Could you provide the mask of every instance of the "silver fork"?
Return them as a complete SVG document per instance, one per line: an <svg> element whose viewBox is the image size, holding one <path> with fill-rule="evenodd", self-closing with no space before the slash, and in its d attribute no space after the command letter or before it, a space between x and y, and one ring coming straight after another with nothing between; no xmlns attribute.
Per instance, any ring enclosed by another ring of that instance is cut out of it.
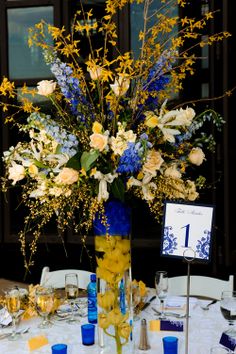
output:
<svg viewBox="0 0 236 354"><path fill-rule="evenodd" d="M182 314L173 312L168 312L170 311L164 313L165 316L169 316L179 318L185 318L186 316L186 314ZM160 315L160 312L154 308L152 306L152 309L155 313L156 315Z"/></svg>
<svg viewBox="0 0 236 354"><path fill-rule="evenodd" d="M28 332L30 328L31 327L26 327L21 329L16 331L16 334L24 334ZM7 332L0 335L0 340L3 339L4 339L12 335L12 332Z"/></svg>

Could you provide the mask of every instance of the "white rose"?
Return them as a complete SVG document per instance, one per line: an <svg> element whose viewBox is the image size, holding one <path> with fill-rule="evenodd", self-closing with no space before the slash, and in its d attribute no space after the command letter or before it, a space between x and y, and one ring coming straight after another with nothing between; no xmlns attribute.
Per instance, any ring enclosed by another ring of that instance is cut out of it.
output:
<svg viewBox="0 0 236 354"><path fill-rule="evenodd" d="M108 136L106 135L95 133L90 136L90 146L95 149L99 150L100 152L104 150L106 148L108 141Z"/></svg>
<svg viewBox="0 0 236 354"><path fill-rule="evenodd" d="M62 170L55 179L55 182L59 184L63 184L70 185L78 181L79 177L79 172L71 168L64 167Z"/></svg>
<svg viewBox="0 0 236 354"><path fill-rule="evenodd" d="M47 96L53 93L56 87L56 82L55 82L52 80L43 80L37 83L38 94L40 95Z"/></svg>
<svg viewBox="0 0 236 354"><path fill-rule="evenodd" d="M13 180L12 184L15 185L17 181L24 179L25 175L25 169L22 165L16 164L13 160L12 165L12 167L9 167L9 179Z"/></svg>
<svg viewBox="0 0 236 354"><path fill-rule="evenodd" d="M164 172L164 176L174 178L181 178L181 174L177 168L176 165L171 165L171 166L167 168Z"/></svg>
<svg viewBox="0 0 236 354"><path fill-rule="evenodd" d="M189 161L193 164L198 166L202 164L203 160L205 159L205 155L202 150L201 148L197 147L195 148L193 148L190 152L188 156Z"/></svg>
<svg viewBox="0 0 236 354"><path fill-rule="evenodd" d="M125 95L125 94L129 88L130 82L131 81L127 78L121 75L119 75L119 77L115 79L114 84L110 84L111 89L112 89L116 96L121 96Z"/></svg>
<svg viewBox="0 0 236 354"><path fill-rule="evenodd" d="M184 109L181 108L176 116L176 122L179 122L180 125L184 125L189 126L191 124L192 120L195 116L195 112L192 108L188 108Z"/></svg>

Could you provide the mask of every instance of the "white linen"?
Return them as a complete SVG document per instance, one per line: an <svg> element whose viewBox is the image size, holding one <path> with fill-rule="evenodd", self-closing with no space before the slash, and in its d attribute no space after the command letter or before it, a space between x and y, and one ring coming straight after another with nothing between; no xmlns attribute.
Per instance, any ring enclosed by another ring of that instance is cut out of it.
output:
<svg viewBox="0 0 236 354"><path fill-rule="evenodd" d="M51 345L58 343L64 343L68 345L68 354L95 354L102 353L97 344L87 347L82 345L81 338L81 332L80 328L81 324L87 322L87 318L82 318L80 323L74 325L68 324L64 321L58 321L49 329L40 330L37 326L41 319L37 318L26 321L21 321L20 327L30 326L30 331L22 336L19 340L12 342L7 339L0 340L0 354L30 354L27 343L28 339L38 335L43 334L48 338L49 344L38 349L30 353L35 354L51 354ZM189 334L189 349L188 354L209 354L211 346L218 344L222 333L227 327L227 322L220 313L219 302L211 306L208 311L201 310L200 305L210 302L193 299L190 302ZM147 351L138 350L140 327L141 321L134 321L134 328L133 335L135 342L135 354L163 354L162 343L162 337L172 335L179 338L179 354L185 354L185 332L170 332L165 331L157 332L150 332L148 329L148 336L151 347L151 349ZM149 325L149 320L158 318L154 314L152 307L159 308L158 300L156 299L140 314L140 318L146 318ZM0 329L0 333L8 332L10 328ZM173 300L175 303L179 303L175 296ZM184 310L181 308L180 312ZM96 337L97 340L97 332Z"/></svg>

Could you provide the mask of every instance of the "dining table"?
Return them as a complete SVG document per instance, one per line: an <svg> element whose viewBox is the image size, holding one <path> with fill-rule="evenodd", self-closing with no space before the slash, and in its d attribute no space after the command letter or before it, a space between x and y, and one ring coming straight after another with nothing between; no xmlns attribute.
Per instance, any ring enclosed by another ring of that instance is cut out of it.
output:
<svg viewBox="0 0 236 354"><path fill-rule="evenodd" d="M100 348L98 341L98 337L97 324L95 330L95 344L91 346L86 346L82 344L81 331L81 325L88 322L86 311L86 307L78 318L78 322L69 325L66 320L51 316L52 326L46 329L40 329L38 326L42 318L36 317L25 320L21 320L18 326L18 330L27 329L26 333L21 334L19 338L14 341L10 341L6 338L0 339L0 354L27 354L31 353L35 354L52 353L51 347L55 344L62 343L67 344L67 354L102 354L106 353L105 348ZM175 331L157 330L155 325L158 321L158 313L160 306L159 301L157 297L143 310L138 315L138 319L133 322L133 327L132 336L134 343L133 348L133 354L163 354L163 349L162 338L168 336L174 336L178 338L178 354L186 354L186 318L183 317L186 312L186 297L172 297L170 294L165 301L166 305L165 310L168 316L166 318L170 321L176 322L180 321L183 326L183 331ZM204 310L202 307L210 302L210 300L193 298L189 298L188 338L188 354L210 354L210 348L215 345L219 344L222 333L228 328L228 324L221 314L219 300L211 305L208 310ZM139 350L140 339L140 335L142 319L145 319L147 324L147 337L151 349L143 350ZM28 341L33 338L40 335L48 339L48 344L44 345L38 349L31 351L29 350ZM155 295L155 289L149 289L148 296L145 300L148 304L151 298ZM0 335L9 331L10 327L0 328ZM110 351L109 354L116 354Z"/></svg>

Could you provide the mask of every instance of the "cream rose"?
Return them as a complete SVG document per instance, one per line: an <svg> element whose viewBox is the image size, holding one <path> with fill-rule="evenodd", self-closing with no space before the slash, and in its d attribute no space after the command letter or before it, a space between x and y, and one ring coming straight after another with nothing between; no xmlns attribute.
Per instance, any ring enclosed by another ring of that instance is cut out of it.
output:
<svg viewBox="0 0 236 354"><path fill-rule="evenodd" d="M23 179L24 179L25 175L25 168L21 165L18 164L13 161L12 164L12 165L9 169L9 179L13 180L12 184L15 185L16 183L17 182Z"/></svg>
<svg viewBox="0 0 236 354"><path fill-rule="evenodd" d="M95 133L90 136L90 146L95 149L99 150L100 152L104 150L106 147L108 143L108 136L106 135Z"/></svg>
<svg viewBox="0 0 236 354"><path fill-rule="evenodd" d="M75 170L71 168L64 167L62 170L55 179L55 182L59 184L63 184L70 185L78 181L79 175L78 171Z"/></svg>
<svg viewBox="0 0 236 354"><path fill-rule="evenodd" d="M179 170L177 169L176 165L172 164L174 165L172 165L167 168L166 169L164 172L164 176L174 178L181 178L181 174Z"/></svg>
<svg viewBox="0 0 236 354"><path fill-rule="evenodd" d="M43 80L37 83L38 94L40 95L47 96L53 93L56 87L56 82L55 82L52 80Z"/></svg>
<svg viewBox="0 0 236 354"><path fill-rule="evenodd" d="M161 166L164 161L161 156L160 152L159 152L155 150L150 150L147 156L147 158L145 163L143 166L143 172L145 173L149 173L153 176L156 176L156 171L160 169Z"/></svg>
<svg viewBox="0 0 236 354"><path fill-rule="evenodd" d="M197 147L195 148L193 148L190 152L188 156L189 161L193 164L198 166L201 165L205 158L205 154L203 152L201 148Z"/></svg>

